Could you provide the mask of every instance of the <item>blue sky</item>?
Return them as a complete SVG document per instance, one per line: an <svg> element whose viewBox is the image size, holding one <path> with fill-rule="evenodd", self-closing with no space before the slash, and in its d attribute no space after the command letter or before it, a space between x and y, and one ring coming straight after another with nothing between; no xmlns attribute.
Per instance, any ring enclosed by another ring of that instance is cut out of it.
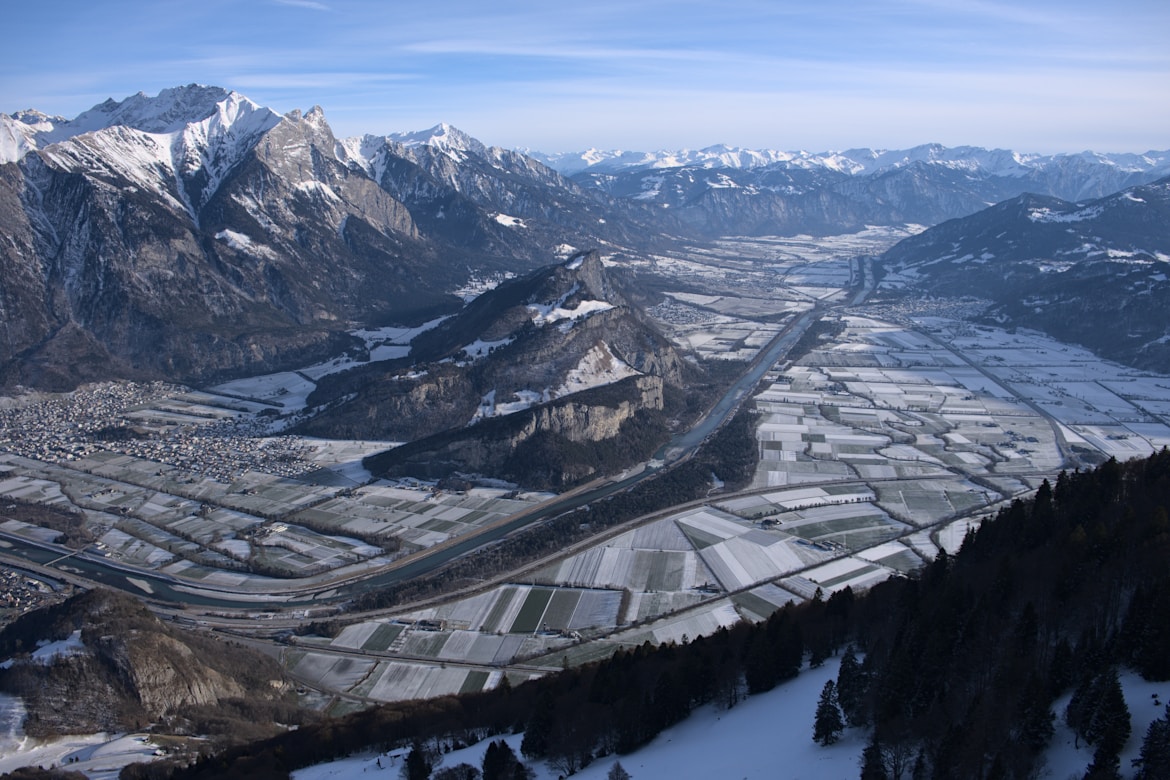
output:
<svg viewBox="0 0 1170 780"><path fill-rule="evenodd" d="M232 88L280 112L320 105L338 136L418 130L446 121L491 145L555 152L585 149L675 149L724 143L732 146L818 151L855 147L902 148L928 142L1010 148L1030 152L1134 152L1170 148L1170 4L1164 0L1038 0L1022 3L981 0L737 0L689 2L595 0L587 3L345 0L43 1L14 3L5 13L4 45L0 48L0 112L31 108L71 117L102 100L194 82Z"/></svg>

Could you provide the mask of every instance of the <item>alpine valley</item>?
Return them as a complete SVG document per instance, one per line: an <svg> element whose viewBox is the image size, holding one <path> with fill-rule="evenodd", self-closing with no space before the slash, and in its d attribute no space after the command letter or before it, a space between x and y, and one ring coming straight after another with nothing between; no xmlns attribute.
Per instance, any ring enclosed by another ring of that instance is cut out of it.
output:
<svg viewBox="0 0 1170 780"><path fill-rule="evenodd" d="M812 667L825 688L802 736L817 765L869 777L1037 777L1046 765L1103 778L1124 765L1151 779L1170 766L1170 732L1157 693L1138 708L1134 694L1170 677L1170 535L1170 152L1036 154L972 147L814 152L737 149L547 153L491 147L444 123L424 131L337 138L320 108L281 114L227 89L194 84L102 103L72 119L29 110L0 115L0 691L0 771L38 762L109 778L116 744L123 778L342 777L399 768L409 777L628 777L612 757L647 768L693 710L713 719ZM775 757L743 767L743 774L775 773Z"/></svg>

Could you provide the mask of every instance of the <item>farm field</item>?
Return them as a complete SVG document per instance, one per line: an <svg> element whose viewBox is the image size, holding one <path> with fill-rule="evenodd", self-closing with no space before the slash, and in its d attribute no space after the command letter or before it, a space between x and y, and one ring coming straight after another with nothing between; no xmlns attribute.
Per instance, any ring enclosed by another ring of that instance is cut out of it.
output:
<svg viewBox="0 0 1170 780"><path fill-rule="evenodd" d="M904 575L944 550L957 550L969 527L1065 468L1145 455L1170 443L1170 378L1124 368L1034 332L1000 330L965 321L961 305L845 307L860 255L876 255L917 227L830 238L736 238L627 261L663 279L661 300L648 311L669 338L697 359L751 360L803 313L825 311L829 334L796 358L773 365L749 402L755 413L759 464L747 488L632 522L609 537L469 596L354 620L331 637L296 637L284 658L294 677L339 697L335 708L477 690L604 657L622 646L688 640L742 620L760 621L784 605ZM551 497L500 484L450 493L428 483L374 481L361 465L363 456L385 449L387 442L331 442L279 434L303 409L316 380L353 362L342 358L298 371L246 379L203 390L160 385L123 387L78 394L76 405L110 410L82 432L77 408L46 402L38 437L21 417L0 432L0 501L25 501L79 513L90 536L85 553L178 578L189 587L273 597L300 584L372 571L412 553L481 531ZM400 357L417 328L363 331L371 361ZM59 532L0 517L0 532L46 543ZM129 428L130 434L110 438L109 426Z"/></svg>
<svg viewBox="0 0 1170 780"><path fill-rule="evenodd" d="M113 386L116 399L103 416L89 414L87 426L130 425L157 438L126 437L110 442L70 427L69 417L88 414L64 401L54 413L66 434L46 425L43 440L32 440L13 426L6 446L0 445L0 497L50 506L80 515L92 544L90 553L189 581L195 587L251 593L279 592L324 575L364 570L484 527L546 499L551 495L488 487L450 493L420 484L374 484L360 462L365 455L385 449L386 442L337 442L269 434L267 423L256 414L271 407L256 401L168 386ZM0 529L31 540L52 541L59 534L12 520ZM92 406L94 401L83 396L72 401L78 407Z"/></svg>

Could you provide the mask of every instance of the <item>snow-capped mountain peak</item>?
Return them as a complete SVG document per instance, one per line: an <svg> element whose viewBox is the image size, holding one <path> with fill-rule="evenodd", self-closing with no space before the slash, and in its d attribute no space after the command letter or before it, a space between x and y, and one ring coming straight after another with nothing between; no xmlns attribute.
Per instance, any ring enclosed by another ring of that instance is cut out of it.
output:
<svg viewBox="0 0 1170 780"><path fill-rule="evenodd" d="M36 111L23 111L11 116L0 114L0 163L18 161L31 151L67 141L81 135L100 132L116 127L127 128L153 135L188 136L187 148L200 137L209 142L252 137L276 125L281 115L255 103L241 94L221 88L192 84L187 86L165 89L153 98L141 92L121 101L108 99L70 120L59 117L51 117Z"/></svg>
<svg viewBox="0 0 1170 780"><path fill-rule="evenodd" d="M390 135L386 138L407 148L422 146L427 146L449 152L469 152L479 155L486 155L487 147L479 141L460 130L446 123L441 123L431 128L422 131L395 133Z"/></svg>

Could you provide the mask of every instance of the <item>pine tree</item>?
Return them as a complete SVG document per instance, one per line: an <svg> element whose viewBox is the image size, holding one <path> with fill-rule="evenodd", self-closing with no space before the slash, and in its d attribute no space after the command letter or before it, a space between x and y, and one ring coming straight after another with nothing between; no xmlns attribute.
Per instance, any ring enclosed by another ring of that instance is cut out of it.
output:
<svg viewBox="0 0 1170 780"><path fill-rule="evenodd" d="M1096 706L1085 731L1085 737L1107 755L1117 756L1131 734L1130 715L1115 668L1109 668L1100 677L1095 692Z"/></svg>
<svg viewBox="0 0 1170 780"><path fill-rule="evenodd" d="M816 710L814 726L814 740L823 746L827 746L837 741L844 729L844 725L840 709L837 701L836 686L832 680L827 680L825 684Z"/></svg>
<svg viewBox="0 0 1170 780"><path fill-rule="evenodd" d="M416 742L406 757L402 769L402 774L405 780L428 780L433 768L433 763L429 753L421 743Z"/></svg>
<svg viewBox="0 0 1170 780"><path fill-rule="evenodd" d="M607 780L630 780L631 777L618 760L610 769L607 774Z"/></svg>
<svg viewBox="0 0 1170 780"><path fill-rule="evenodd" d="M527 724L521 746L521 753L530 758L543 758L549 750L549 744L555 723L555 702L551 690L545 689L541 694L533 713Z"/></svg>
<svg viewBox="0 0 1170 780"><path fill-rule="evenodd" d="M889 775L886 769L881 746L875 735L864 750L862 755L860 780L889 780Z"/></svg>
<svg viewBox="0 0 1170 780"><path fill-rule="evenodd" d="M1152 721L1145 736L1139 756L1133 763L1139 769L1134 780L1156 780L1170 777L1170 703L1163 718Z"/></svg>
<svg viewBox="0 0 1170 780"><path fill-rule="evenodd" d="M1022 690L1018 704L1017 723L1018 723L1017 734L1020 741L1033 752L1039 752L1048 744L1054 733L1053 716L1046 693L1046 685L1034 676Z"/></svg>
<svg viewBox="0 0 1170 780"><path fill-rule="evenodd" d="M482 774L483 780L512 780L516 775L517 769L525 769L509 744L503 740L495 740L489 744L482 761Z"/></svg>
<svg viewBox="0 0 1170 780"><path fill-rule="evenodd" d="M848 725L856 727L864 725L869 721L865 710L865 699L868 688L868 676L858 661L853 647L849 646L842 657L837 680L837 694L838 702Z"/></svg>

